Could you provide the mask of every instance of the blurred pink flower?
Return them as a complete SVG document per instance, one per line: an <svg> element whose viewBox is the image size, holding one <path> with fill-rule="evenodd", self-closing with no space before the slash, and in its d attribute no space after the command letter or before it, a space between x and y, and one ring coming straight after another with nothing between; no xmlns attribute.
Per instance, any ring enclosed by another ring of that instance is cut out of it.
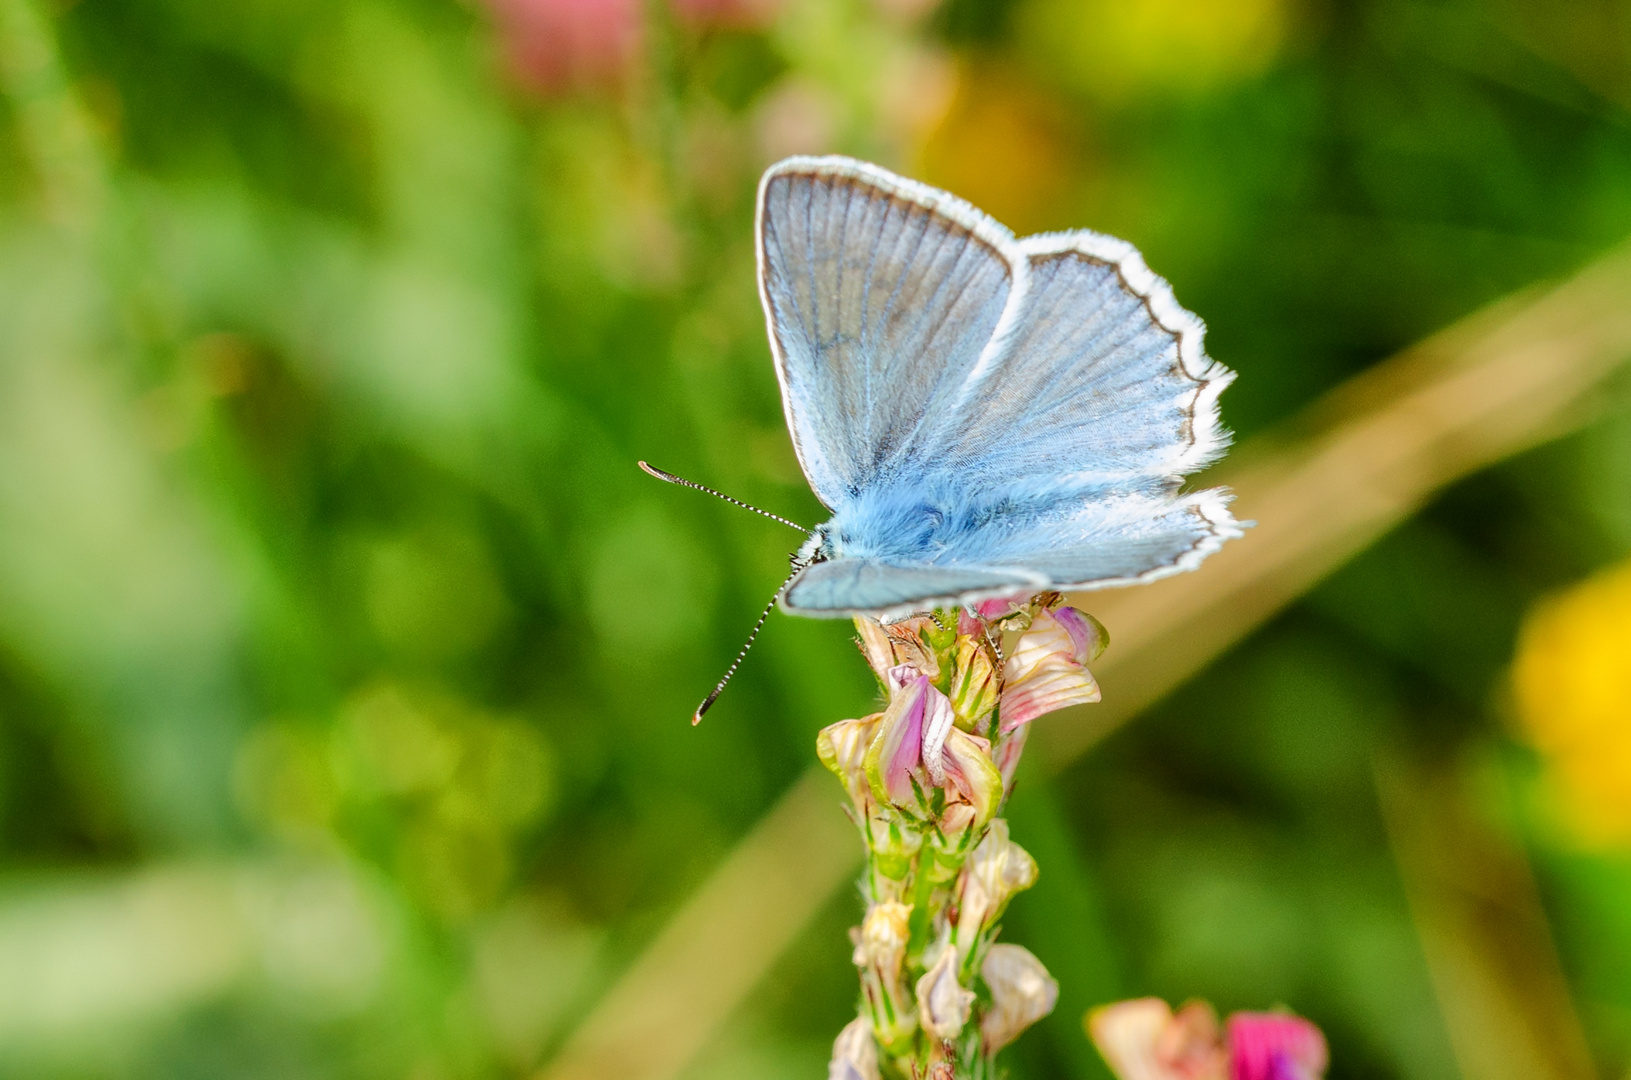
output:
<svg viewBox="0 0 1631 1080"><path fill-rule="evenodd" d="M641 0L484 0L499 28L507 58L517 80L532 90L549 93L588 87L602 87L619 82L639 55L643 44Z"/></svg>
<svg viewBox="0 0 1631 1080"><path fill-rule="evenodd" d="M1232 1065L1232 1080L1320 1080L1328 1066L1328 1049L1322 1033L1312 1023L1290 1014L1238 1012L1229 1017L1227 1026Z"/></svg>
<svg viewBox="0 0 1631 1080"><path fill-rule="evenodd" d="M1288 1013L1235 1013L1228 1019L1226 1033L1220 1031L1213 1007L1201 1001L1191 1001L1175 1012L1160 998L1144 998L1115 1003L1092 1010L1086 1018L1087 1031L1119 1080L1321 1080L1329 1063L1324 1037L1314 1024Z"/></svg>
<svg viewBox="0 0 1631 1080"><path fill-rule="evenodd" d="M670 0L671 7L680 20L698 26L723 26L739 28L756 28L769 25L779 13L783 5L782 0Z"/></svg>

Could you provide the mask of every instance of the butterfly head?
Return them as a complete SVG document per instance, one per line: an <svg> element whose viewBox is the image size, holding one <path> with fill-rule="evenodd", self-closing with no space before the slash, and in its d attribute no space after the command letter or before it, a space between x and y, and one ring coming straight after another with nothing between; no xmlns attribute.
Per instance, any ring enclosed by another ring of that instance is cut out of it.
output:
<svg viewBox="0 0 1631 1080"><path fill-rule="evenodd" d="M794 570L800 570L815 563L825 561L834 557L836 553L829 522L812 530L808 538L789 558Z"/></svg>

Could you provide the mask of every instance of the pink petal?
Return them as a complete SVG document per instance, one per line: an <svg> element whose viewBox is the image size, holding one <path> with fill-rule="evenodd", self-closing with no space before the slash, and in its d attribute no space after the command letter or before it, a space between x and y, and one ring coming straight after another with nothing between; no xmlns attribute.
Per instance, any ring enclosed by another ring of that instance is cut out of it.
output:
<svg viewBox="0 0 1631 1080"><path fill-rule="evenodd" d="M1101 700L1099 687L1087 669L1069 661L1056 659L1035 668L1023 679L1010 684L1003 694L1000 702L1001 732L1008 732L1040 716L1072 705L1092 703Z"/></svg>
<svg viewBox="0 0 1631 1080"><path fill-rule="evenodd" d="M1074 608L1066 606L1053 610L1052 615L1071 638L1074 648L1074 657L1077 663L1085 665L1098 657L1108 643L1108 636L1103 627L1096 619Z"/></svg>
<svg viewBox="0 0 1631 1080"><path fill-rule="evenodd" d="M914 666L906 664L902 664L889 668L885 673L885 682L892 698L913 682L923 677Z"/></svg>
<svg viewBox="0 0 1631 1080"><path fill-rule="evenodd" d="M898 738L886 760L884 772L886 787L892 800L902 804L914 798L910 774L921 763L926 690L931 689L927 678L920 676L913 687L903 691L903 695L909 695L903 714L897 722Z"/></svg>
<svg viewBox="0 0 1631 1080"><path fill-rule="evenodd" d="M1284 1013L1242 1013L1234 1013L1227 1022L1228 1038L1232 1056L1232 1080L1320 1080L1328 1064L1328 1050L1324 1037L1317 1027L1305 1019Z"/></svg>
<svg viewBox="0 0 1631 1080"><path fill-rule="evenodd" d="M1030 594L1023 593L1010 596L991 598L971 605L971 609L980 618L987 621L1004 617L1020 609L1029 600Z"/></svg>
<svg viewBox="0 0 1631 1080"><path fill-rule="evenodd" d="M501 31L515 75L535 90L559 91L574 87L608 84L620 77L641 51L643 33L641 5L635 0L486 0Z"/></svg>

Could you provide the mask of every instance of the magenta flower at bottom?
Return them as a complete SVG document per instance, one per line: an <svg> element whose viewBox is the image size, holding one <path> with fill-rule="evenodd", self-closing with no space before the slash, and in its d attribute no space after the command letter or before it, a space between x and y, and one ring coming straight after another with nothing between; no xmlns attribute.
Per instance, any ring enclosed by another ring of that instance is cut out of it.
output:
<svg viewBox="0 0 1631 1080"><path fill-rule="evenodd" d="M1287 1012L1238 1012L1228 1018L1226 1029L1220 1030L1215 1011L1205 1002L1191 1001L1175 1013L1165 1002L1153 997L1115 1003L1092 1010L1084 1020L1089 1034L1119 1080L1322 1080L1329 1061L1325 1037L1313 1023Z"/></svg>

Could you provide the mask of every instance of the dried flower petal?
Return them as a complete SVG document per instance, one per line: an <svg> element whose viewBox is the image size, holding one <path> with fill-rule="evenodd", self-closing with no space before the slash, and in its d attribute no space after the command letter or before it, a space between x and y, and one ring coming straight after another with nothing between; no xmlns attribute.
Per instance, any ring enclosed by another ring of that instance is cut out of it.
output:
<svg viewBox="0 0 1631 1080"><path fill-rule="evenodd" d="M958 959L957 950L948 947L942 949L938 960L919 980L916 986L920 1024L927 1033L942 1040L954 1039L960 1034L969 1017L975 994L960 985L957 975Z"/></svg>
<svg viewBox="0 0 1631 1080"><path fill-rule="evenodd" d="M987 1054L992 1054L1012 1041L1028 1027L1051 1013L1057 1001L1059 986L1038 959L1025 948L1013 944L999 943L991 946L981 964L981 975L992 995L992 1004L981 1022L981 1032Z"/></svg>
<svg viewBox="0 0 1631 1080"><path fill-rule="evenodd" d="M829 1080L880 1080L877 1049L870 1022L864 1017L858 1017L843 1028L834 1043L829 1069Z"/></svg>
<svg viewBox="0 0 1631 1080"><path fill-rule="evenodd" d="M881 623L867 616L856 616L854 622L858 635L857 643L868 664L880 680L884 680L889 669L896 665L890 636Z"/></svg>
<svg viewBox="0 0 1631 1080"><path fill-rule="evenodd" d="M930 616L918 616L884 625L897 663L910 665L920 673L937 680L941 671L937 651L928 643L931 639L944 633Z"/></svg>
<svg viewBox="0 0 1631 1080"><path fill-rule="evenodd" d="M1324 1037L1317 1027L1305 1019L1286 1013L1256 1013L1240 1012L1230 1016L1227 1027L1232 1061L1232 1080L1321 1080L1328 1065L1328 1050Z"/></svg>

